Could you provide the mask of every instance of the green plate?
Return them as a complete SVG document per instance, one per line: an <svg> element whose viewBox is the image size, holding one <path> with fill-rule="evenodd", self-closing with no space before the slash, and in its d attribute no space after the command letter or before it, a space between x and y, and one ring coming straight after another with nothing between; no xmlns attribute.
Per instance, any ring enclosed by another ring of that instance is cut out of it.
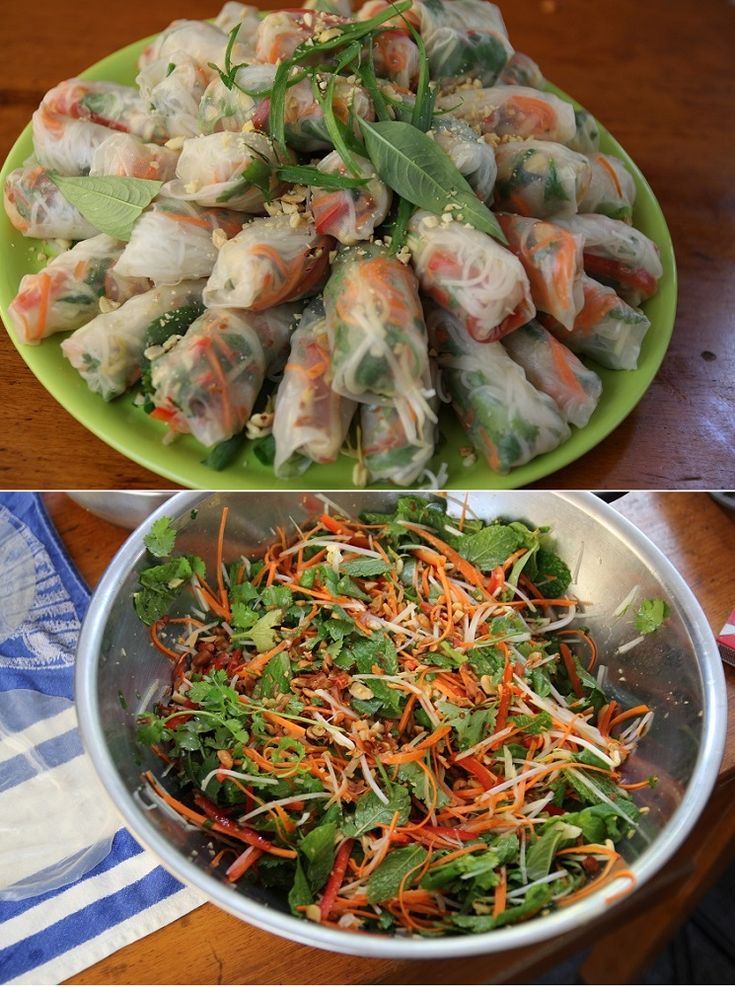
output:
<svg viewBox="0 0 735 987"><path fill-rule="evenodd" d="M53 397L86 428L124 455L143 466L183 486L210 489L345 489L352 486L353 460L343 456L334 464L311 467L304 475L288 481L276 479L271 468L261 465L248 448L230 468L218 473L201 464L206 453L191 436L182 436L169 446L161 443L167 429L134 406L130 394L108 403L92 393L61 354L59 333L37 346L22 345L9 328L12 341L33 373ZM601 402L585 428L573 430L572 436L560 447L501 477L481 461L464 468L459 450L470 443L448 407L442 411L441 440L431 467L436 471L443 461L449 466L448 487L467 489L517 488L538 481L590 451L630 413L650 385L664 357L673 331L676 303L676 268L671 238L661 209L647 182L628 154L602 127L602 151L620 156L634 177L638 191L633 224L655 242L660 249L664 272L657 295L643 306L652 325L644 341L637 371L609 371L592 364L604 382ZM40 270L38 241L26 239L12 227L4 213L0 218L0 313L9 327L8 307L24 274ZM81 74L83 78L133 84L138 56L150 39L144 39L108 56ZM27 126L13 147L0 174L0 183L32 153L31 125ZM548 87L570 102L575 102L554 87Z"/></svg>

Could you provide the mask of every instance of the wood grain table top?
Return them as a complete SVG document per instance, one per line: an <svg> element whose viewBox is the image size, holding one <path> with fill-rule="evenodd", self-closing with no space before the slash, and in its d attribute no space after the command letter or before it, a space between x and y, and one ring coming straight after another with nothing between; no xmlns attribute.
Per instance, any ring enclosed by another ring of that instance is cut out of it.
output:
<svg viewBox="0 0 735 987"><path fill-rule="evenodd" d="M613 936L618 925L626 927L631 941L636 941L635 920L645 924L647 911L666 897L657 878L604 919L604 931L587 928L553 942L491 957L480 957L428 964L351 958L290 943L242 923L208 903L174 923L108 957L72 979L74 983L442 983L505 983L524 978L605 936ZM615 502L615 508L644 531L672 561L697 596L714 632L718 633L735 603L735 517L704 493L662 493L634 492ZM83 577L94 586L127 533L90 515L62 493L46 494L46 502L52 517ZM730 844L717 827L731 825L733 780L735 776L735 716L731 714L725 752L715 796L730 806L729 812L707 813L707 841L693 835L694 844L709 846ZM718 869L717 858L707 867L697 865L688 878L692 886L685 903L676 905L681 911L703 893L705 876ZM692 872L693 851L686 846L665 869L668 874ZM726 687L731 709L735 709L735 671L727 668Z"/></svg>
<svg viewBox="0 0 735 987"><path fill-rule="evenodd" d="M582 101L620 141L645 173L667 217L677 253L680 286L678 315L673 341L659 374L640 404L614 433L581 459L538 484L543 487L610 489L688 487L722 489L734 486L735 406L731 381L735 378L734 314L735 202L732 192L732 157L728 146L730 114L735 92L732 68L735 7L724 0L645 0L526 0L502 5L512 41L539 61L547 77ZM22 3L5 4L2 21L3 76L0 105L0 153L7 151L47 89L120 47L163 28L172 18L212 16L218 6L187 0L130 1L103 8L79 1ZM0 384L4 397L4 426L0 435L0 486L25 488L168 487L168 483L123 457L92 435L51 398L26 367L4 332L0 332Z"/></svg>

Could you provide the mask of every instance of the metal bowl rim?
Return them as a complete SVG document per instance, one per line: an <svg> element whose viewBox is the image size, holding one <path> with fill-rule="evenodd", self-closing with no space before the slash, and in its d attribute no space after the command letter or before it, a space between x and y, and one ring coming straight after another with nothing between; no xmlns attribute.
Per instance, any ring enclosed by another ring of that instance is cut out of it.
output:
<svg viewBox="0 0 735 987"><path fill-rule="evenodd" d="M174 495L135 529L113 558L93 594L79 636L75 678L76 701L83 743L105 788L137 840L158 857L167 870L184 883L200 889L208 899L231 914L263 930L303 944L348 954L395 959L436 959L468 956L524 947L563 934L594 919L612 906L606 902L610 888L603 888L574 905L515 926L472 935L425 939L352 933L320 926L268 908L202 871L177 850L153 827L128 793L108 752L96 702L98 657L110 607L143 547L142 535L159 516L180 517L214 492L181 492ZM609 529L625 545L643 558L655 576L670 585L697 654L703 693L703 722L700 748L684 798L658 838L630 865L639 888L672 857L694 826L712 792L724 749L726 730L725 680L716 643L703 611L686 582L665 555L648 537L607 503L585 491L537 491L569 502Z"/></svg>

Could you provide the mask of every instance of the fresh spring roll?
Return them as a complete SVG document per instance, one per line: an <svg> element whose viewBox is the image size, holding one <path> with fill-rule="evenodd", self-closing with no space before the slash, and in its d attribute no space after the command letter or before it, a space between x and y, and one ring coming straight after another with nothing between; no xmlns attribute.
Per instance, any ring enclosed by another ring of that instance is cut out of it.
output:
<svg viewBox="0 0 735 987"><path fill-rule="evenodd" d="M518 142L501 143L495 150L498 173L495 190L495 204L498 209L520 215L540 218L559 217L569 218L575 215L588 190L591 179L591 167L587 158L560 144L550 141L526 140Z"/></svg>
<svg viewBox="0 0 735 987"><path fill-rule="evenodd" d="M348 23L348 19L322 10L280 10L269 13L261 20L257 30L256 39L255 58L256 62L275 64L291 57L298 46L322 33Z"/></svg>
<svg viewBox="0 0 735 987"><path fill-rule="evenodd" d="M583 254L585 272L591 277L612 287L629 305L636 306L656 293L663 269L657 245L642 233L623 222L599 215L583 214L567 220L553 221L574 233L582 236L584 241Z"/></svg>
<svg viewBox="0 0 735 987"><path fill-rule="evenodd" d="M580 428L587 424L599 401L602 390L602 383L598 375L583 364L572 351L537 322L533 321L503 339L502 344L513 360L522 367L532 385L555 401L565 419Z"/></svg>
<svg viewBox="0 0 735 987"><path fill-rule="evenodd" d="M636 195L635 181L621 160L614 156L597 153L588 156L592 171L590 186L580 205L580 213L596 213L631 224Z"/></svg>
<svg viewBox="0 0 735 987"><path fill-rule="evenodd" d="M198 118L200 104L212 76L211 70L206 70L190 55L183 51L174 51L168 58L155 60L143 66L135 80L147 102L165 121L170 138L194 136L199 133Z"/></svg>
<svg viewBox="0 0 735 987"><path fill-rule="evenodd" d="M263 191L244 176L246 171L254 162L263 161L273 166L278 162L271 139L260 132L241 133L221 132L185 139L176 168L176 177L161 189L161 195L210 207L223 206L242 212L261 214L265 212ZM283 185L273 177L270 182L271 193L276 196Z"/></svg>
<svg viewBox="0 0 735 987"><path fill-rule="evenodd" d="M546 81L537 63L530 56L515 50L498 79L498 84L504 86L514 85L527 87L539 90L545 90Z"/></svg>
<svg viewBox="0 0 735 987"><path fill-rule="evenodd" d="M302 8L306 10L322 10L326 12L335 14L348 19L352 18L352 5L351 0L307 0L302 4Z"/></svg>
<svg viewBox="0 0 735 987"><path fill-rule="evenodd" d="M310 79L306 78L288 88L285 98L284 118L287 143L296 150L309 153L321 150L332 150L333 144L325 123L323 110L315 97ZM371 122L374 118L374 110L369 96L363 88L348 81L347 77L339 76L336 83L331 107L339 121L345 124L351 123L355 137L361 137L357 117ZM258 126L265 126L261 121L264 110L269 104L269 99L253 121ZM322 83L328 82L331 76L322 73L318 76Z"/></svg>
<svg viewBox="0 0 735 987"><path fill-rule="evenodd" d="M189 432L204 445L209 447L233 437L245 427L266 376L285 357L296 306L283 305L258 313L229 309L207 310L192 324L182 339L166 353L154 360L151 367L152 399L156 409L152 416L166 422L174 432Z"/></svg>
<svg viewBox="0 0 735 987"><path fill-rule="evenodd" d="M174 177L178 154L169 148L151 143L146 143L131 134L113 133L95 149L90 170L91 176L110 176L129 177L167 182Z"/></svg>
<svg viewBox="0 0 735 987"><path fill-rule="evenodd" d="M22 342L37 343L54 333L78 328L99 314L99 301L104 294L106 273L121 255L124 244L104 234L84 240L51 260L45 269L36 274L27 274L22 278L18 293L9 307L12 322Z"/></svg>
<svg viewBox="0 0 735 987"><path fill-rule="evenodd" d="M12 225L25 236L43 239L57 239L80 240L95 236L100 232L85 219L76 207L67 201L49 175L48 171L40 165L28 164L11 172L6 179L4 189L4 204L6 213Z"/></svg>
<svg viewBox="0 0 735 987"><path fill-rule="evenodd" d="M643 312L629 305L617 295L613 289L585 276L583 280L584 306L576 319L571 332L562 327L550 317L544 316L542 320L549 330L574 352L586 355L596 360L601 366L614 370L633 370L637 368L642 342L651 324Z"/></svg>
<svg viewBox="0 0 735 987"><path fill-rule="evenodd" d="M163 197L155 200L134 224L131 237L115 269L118 274L130 277L150 277L156 284L174 284L183 279L209 277L217 259L217 248L212 240L216 230L224 231L217 236L232 237L242 228L243 214L224 209L205 209L190 203Z"/></svg>
<svg viewBox="0 0 735 987"><path fill-rule="evenodd" d="M431 342L438 355L444 385L449 393L455 411L475 448L493 470L502 474L558 447L571 433L556 404L549 396L539 391L529 382L523 369L511 359L501 343L478 343L469 337L460 323L449 313L438 309L430 314L428 321Z"/></svg>
<svg viewBox="0 0 735 987"><path fill-rule="evenodd" d="M391 190L378 178L370 161L358 155L353 155L361 177L368 179L368 183L360 187L335 190L329 190L317 187L311 189L309 206L318 233L332 236L343 244L350 245L362 240L368 240L376 228L383 223L390 207L392 196ZM319 171L328 174L351 175L339 153L335 151L323 158L317 166Z"/></svg>
<svg viewBox="0 0 735 987"><path fill-rule="evenodd" d="M422 290L438 304L454 314L472 338L481 342L493 342L529 321L535 314L528 278L521 263L515 255L486 234L457 221L444 222L428 211L418 210L409 223L408 243Z"/></svg>
<svg viewBox="0 0 735 987"><path fill-rule="evenodd" d="M205 305L210 308L238 308L261 311L275 305L313 295L321 289L329 271L329 253L335 244L333 238L320 235L304 213L288 215L281 214L252 221L236 236L224 243L220 249L204 294Z"/></svg>
<svg viewBox="0 0 735 987"><path fill-rule="evenodd" d="M160 286L131 298L118 308L98 316L60 343L63 354L86 381L89 388L109 401L125 392L140 376L147 330L151 322L170 312L200 301L204 280L182 282L172 286Z"/></svg>
<svg viewBox="0 0 735 987"><path fill-rule="evenodd" d="M138 61L139 68L144 68L157 61L168 64L173 61L173 56L183 52L187 55L211 78L215 73L210 64L224 66L224 57L228 42L228 34L215 25L205 21L189 20L182 19L174 21L156 37L150 45L145 48ZM238 64L248 60L248 50L237 40L231 53L232 64Z"/></svg>
<svg viewBox="0 0 735 987"><path fill-rule="evenodd" d="M64 176L80 176L89 174L95 151L100 144L115 131L88 120L73 119L52 113L42 104L32 117L32 132L35 157L39 164Z"/></svg>
<svg viewBox="0 0 735 987"><path fill-rule="evenodd" d="M427 416L416 430L416 434L409 437L397 409L389 405L361 404L360 411L361 443L363 462L367 472L366 482L371 483L390 482L400 486L408 486L420 479L435 452L437 422ZM439 400L435 392L428 400L434 416L438 417ZM433 389L429 374L424 380L424 388L427 394Z"/></svg>
<svg viewBox="0 0 735 987"><path fill-rule="evenodd" d="M429 363L426 332L416 277L411 269L389 253L386 247L375 243L367 243L354 247L342 248L337 255L324 295L333 371L333 387L339 393L360 403L392 405L397 409L407 435L414 442L420 433L425 419L436 420L427 398L431 395L422 382L427 379Z"/></svg>
<svg viewBox="0 0 735 987"><path fill-rule="evenodd" d="M208 85L202 96L198 111L197 125L200 132L206 134L222 131L240 132L248 129L249 121L257 122L259 129L264 129L267 122L269 102L267 95L273 84L276 70L276 66L268 64L254 64L238 68L233 86L229 89L218 75Z"/></svg>
<svg viewBox="0 0 735 987"><path fill-rule="evenodd" d="M236 42L242 46L245 56L249 59L255 57L255 44L257 31L260 23L260 17L257 7L245 5L234 0L228 0L214 19L213 24L229 37L232 30L237 26Z"/></svg>
<svg viewBox="0 0 735 987"><path fill-rule="evenodd" d="M93 122L118 131L132 134L147 142L164 143L169 137L163 118L149 110L148 106L135 88L104 81L93 81L74 78L60 83L44 96L43 105L51 114Z"/></svg>
<svg viewBox="0 0 735 987"><path fill-rule="evenodd" d="M378 32L373 45L373 57L376 74L381 78L389 79L397 85L410 90L415 89L418 78L420 62L419 48L407 30L391 29Z"/></svg>
<svg viewBox="0 0 735 987"><path fill-rule="evenodd" d="M336 393L331 386L331 361L323 300L317 297L309 304L291 338L290 354L275 399L273 430L275 445L274 473L280 477L294 476L304 472L312 462L324 464L335 461L345 440L356 406L354 402Z"/></svg>
<svg viewBox="0 0 735 987"><path fill-rule="evenodd" d="M421 35L425 43L432 79L437 81L461 79L467 77L480 80L485 87L494 85L513 52L499 7L484 0L415 0L413 10L419 19Z"/></svg>
<svg viewBox="0 0 735 987"><path fill-rule="evenodd" d="M584 109L575 109L575 137L566 143L569 148L585 155L591 155L598 152L600 147L600 133L599 126L594 116Z"/></svg>
<svg viewBox="0 0 735 987"><path fill-rule="evenodd" d="M447 154L481 200L489 205L492 201L497 172L494 149L474 132L468 124L453 116L447 114L434 117L429 134Z"/></svg>
<svg viewBox="0 0 735 987"><path fill-rule="evenodd" d="M480 89L474 88L460 89L439 99L439 106L446 109L478 130L480 134L491 134L565 143L575 136L575 122L573 106L551 93L541 92L533 88L516 85Z"/></svg>
<svg viewBox="0 0 735 987"><path fill-rule="evenodd" d="M583 239L561 227L542 220L502 213L497 217L508 241L508 247L520 260L529 279L532 299L537 310L551 314L566 328L572 329L575 319L583 304L582 278L584 273L582 251Z"/></svg>

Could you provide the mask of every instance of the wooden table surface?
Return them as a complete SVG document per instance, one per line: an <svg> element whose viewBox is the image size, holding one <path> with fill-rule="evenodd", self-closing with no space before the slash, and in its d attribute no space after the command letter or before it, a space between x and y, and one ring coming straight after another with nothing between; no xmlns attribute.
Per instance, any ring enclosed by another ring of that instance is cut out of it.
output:
<svg viewBox="0 0 735 987"><path fill-rule="evenodd" d="M728 144L733 98L732 52L735 35L735 6L724 0L553 0L528 0L502 4L513 44L536 58L549 78L581 100L614 133L648 177L668 219L678 259L680 283L679 313L673 341L658 377L638 407L614 433L583 458L538 485L592 489L665 488L726 488L734 486L735 407L731 382L735 377L734 315L735 201L732 191L732 159ZM4 5L2 23L3 79L0 104L0 155L8 149L47 89L119 47L164 27L172 18L213 16L218 5L185 0L131 1L104 7L75 0L41 0L27 5L17 1ZM4 396L4 425L0 439L0 485L24 487L138 487L170 485L110 449L70 417L32 376L4 333L0 332L0 387Z"/></svg>
<svg viewBox="0 0 735 987"><path fill-rule="evenodd" d="M596 943L585 968L589 983L630 983L657 952L725 866L735 846L735 713L730 719L725 755L720 769L719 780L706 814L706 841L700 827L666 867L665 872L626 901L625 906L607 914L603 924L547 944L484 958L425 963L348 958L287 942L242 923L209 904L87 969L69 982L82 984L135 983L482 983L533 982L532 976L580 949ZM615 503L617 509L641 528L664 551L692 587L714 631L719 632L735 602L735 518L703 493L661 493L633 492ZM60 493L45 495L51 514L84 578L93 586L127 533L93 517ZM735 710L735 671L727 669L727 692L731 708Z"/></svg>

